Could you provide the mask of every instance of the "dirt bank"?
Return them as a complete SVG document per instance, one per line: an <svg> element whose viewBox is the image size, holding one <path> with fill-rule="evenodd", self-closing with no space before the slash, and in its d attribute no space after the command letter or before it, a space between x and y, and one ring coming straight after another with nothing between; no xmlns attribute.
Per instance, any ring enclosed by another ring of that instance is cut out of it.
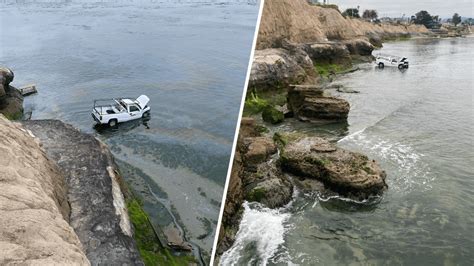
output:
<svg viewBox="0 0 474 266"><path fill-rule="evenodd" d="M425 34L429 32L424 26L415 25L403 26L405 25L376 24L357 19L344 18L338 10L331 8L311 5L305 0L276 0L271 1L266 1L263 10L257 43L257 49L273 48L280 47L281 40L286 39L295 43L309 43L329 41L354 39L362 37L369 39L371 37L378 37L384 39L408 35Z"/></svg>

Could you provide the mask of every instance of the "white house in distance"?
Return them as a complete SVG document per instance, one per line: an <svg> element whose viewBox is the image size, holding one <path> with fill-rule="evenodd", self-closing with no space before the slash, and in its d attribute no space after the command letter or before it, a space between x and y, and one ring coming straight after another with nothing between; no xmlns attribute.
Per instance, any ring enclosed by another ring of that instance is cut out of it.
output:
<svg viewBox="0 0 474 266"><path fill-rule="evenodd" d="M312 4L328 4L328 0L308 0L308 2L310 2Z"/></svg>

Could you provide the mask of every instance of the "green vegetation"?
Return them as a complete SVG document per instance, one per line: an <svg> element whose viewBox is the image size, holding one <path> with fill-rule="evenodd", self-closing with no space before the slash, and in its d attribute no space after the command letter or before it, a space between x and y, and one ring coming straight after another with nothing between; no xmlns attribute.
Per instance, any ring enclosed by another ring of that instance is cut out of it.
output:
<svg viewBox="0 0 474 266"><path fill-rule="evenodd" d="M22 118L23 117L23 113L20 111L12 114L4 114L5 117L9 120L18 120Z"/></svg>
<svg viewBox="0 0 474 266"><path fill-rule="evenodd" d="M270 92L263 92L257 95L258 94L254 91L249 94L251 95L247 95L244 106L244 111L243 109L244 116L249 116L257 114L263 112L266 107L273 106L283 106L286 102L287 92L283 89L277 89Z"/></svg>
<svg viewBox="0 0 474 266"><path fill-rule="evenodd" d="M457 13L455 13L452 18L452 23L456 26L460 23L461 23L462 20L460 15Z"/></svg>
<svg viewBox="0 0 474 266"><path fill-rule="evenodd" d="M374 20L378 18L378 14L377 11L372 9L373 10L368 9L364 11L362 17L365 19Z"/></svg>
<svg viewBox="0 0 474 266"><path fill-rule="evenodd" d="M268 122L272 124L277 124L283 122L284 118L284 114L280 111L275 108L276 107L270 106L266 106L268 107L265 107L262 113L262 117L265 122Z"/></svg>
<svg viewBox="0 0 474 266"><path fill-rule="evenodd" d="M255 201L260 202L265 196L266 192L264 188L258 187L256 188L255 188L248 193L247 198L250 201Z"/></svg>
<svg viewBox="0 0 474 266"><path fill-rule="evenodd" d="M250 96L246 99L244 107L244 114L247 115L252 115L257 114L263 111L266 107L270 105L267 100L261 98L254 92L252 92Z"/></svg>
<svg viewBox="0 0 474 266"><path fill-rule="evenodd" d="M196 261L193 256L177 256L172 254L169 249L162 246L159 241L151 224L147 215L142 208L142 203L137 199L132 199L127 201L127 207L131 222L134 228L134 237L142 259L146 265L188 265Z"/></svg>
<svg viewBox="0 0 474 266"><path fill-rule="evenodd" d="M287 145L288 141L287 135L284 135L279 132L277 132L273 135L273 139L276 144L281 147L283 147Z"/></svg>
<svg viewBox="0 0 474 266"><path fill-rule="evenodd" d="M359 11L359 9L357 8L349 8L345 10L342 14L344 17L359 18L360 18Z"/></svg>
<svg viewBox="0 0 474 266"><path fill-rule="evenodd" d="M349 67L342 65L338 64L322 63L315 62L315 67L317 72L323 77L328 77L329 75L336 74L340 73L348 69L349 69Z"/></svg>
<svg viewBox="0 0 474 266"><path fill-rule="evenodd" d="M269 131L270 130L266 127L262 125L258 124L254 126L256 127L255 128L257 132L262 133L268 133Z"/></svg>
<svg viewBox="0 0 474 266"><path fill-rule="evenodd" d="M416 24L424 25L426 28L431 29L439 28L440 26L440 20L439 16L431 16L429 12L422 10L411 17L411 20Z"/></svg>
<svg viewBox="0 0 474 266"><path fill-rule="evenodd" d="M312 157L308 157L304 159L306 160L305 161L319 166L322 167L329 165L331 162L330 160L324 157L320 158Z"/></svg>
<svg viewBox="0 0 474 266"><path fill-rule="evenodd" d="M273 135L273 139L275 143L281 147L287 146L286 145L290 142L292 142L297 140L305 136L305 134L303 133L298 132L286 133L281 133L277 132ZM281 154L280 158L282 156Z"/></svg>

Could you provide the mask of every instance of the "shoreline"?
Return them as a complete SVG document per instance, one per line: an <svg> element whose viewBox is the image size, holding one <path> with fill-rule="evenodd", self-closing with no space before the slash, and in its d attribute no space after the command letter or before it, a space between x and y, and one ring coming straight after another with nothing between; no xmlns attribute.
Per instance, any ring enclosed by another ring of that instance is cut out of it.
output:
<svg viewBox="0 0 474 266"><path fill-rule="evenodd" d="M215 265L219 264L220 256L233 245L242 220L242 202L259 202L270 208L277 208L286 204L292 199L292 192L295 188L311 191L318 191L362 201L374 195L381 195L387 187L385 183L385 173L375 162L368 169L364 160L366 156L350 152L293 128L290 133L277 128L293 127L285 122L289 119L315 127L322 125L340 124L343 131L347 124L347 118L350 107L346 100L327 94L328 89L340 89L332 82L339 77L358 70L358 64L373 62L373 52L382 47L383 43L418 38L432 38L426 30L415 34L407 32L398 34L380 32L376 35L368 33L364 36L354 36L331 41L321 41L321 32L310 30L314 35L306 33L305 26L299 23L296 18L308 22L311 18L304 19L305 13L314 15L321 14L327 18L341 21L341 31L359 24L367 23L344 18L337 12L316 7L306 9L303 1L287 3L290 7L289 15L295 13L295 17L281 16L281 21L270 19L288 8L281 4L265 5L260 33L265 38L259 38L260 43L255 53L239 136L224 213L217 246ZM373 184L366 187L367 195L353 188L350 180L334 180L327 176L327 171L331 171L332 164L343 169L347 167L361 175L376 176ZM345 156L352 156L356 162L361 157L360 169L353 166L335 163ZM301 28L291 26L289 32L277 32L275 25L289 26L293 23ZM313 145L316 151L305 151L304 146ZM303 164L302 160L312 160L309 166ZM314 179L307 177L318 171L325 174L315 174ZM336 158L324 154L324 152L334 153ZM292 178L284 177L290 173ZM265 16L270 16L267 22Z"/></svg>
<svg viewBox="0 0 474 266"><path fill-rule="evenodd" d="M168 242L159 241L157 230L150 220L149 215L145 212L140 198L130 190L130 185L123 179L123 174L106 144L90 134L84 133L70 125L57 120L19 120L24 114L12 116L8 114L23 113L23 97L19 94L19 90L10 85L14 76L12 71L6 68L2 68L2 90L6 91L1 100L6 103L0 111L14 121L9 123L16 124L41 146L41 151L53 164L57 165L65 182L68 203L71 207L70 219L69 223L77 234L89 261L93 264L106 262L141 264L143 260L147 265L168 262L178 265L186 265L197 262L201 265L205 265L199 247L195 246L187 251L184 247L186 243L185 236L171 247ZM19 101L9 101L10 97ZM143 239L156 239L151 241Z"/></svg>

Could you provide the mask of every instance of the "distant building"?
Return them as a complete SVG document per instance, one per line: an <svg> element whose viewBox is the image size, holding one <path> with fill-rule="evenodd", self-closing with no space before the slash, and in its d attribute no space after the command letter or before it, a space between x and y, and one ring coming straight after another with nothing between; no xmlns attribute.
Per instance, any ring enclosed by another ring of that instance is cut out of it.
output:
<svg viewBox="0 0 474 266"><path fill-rule="evenodd" d="M309 0L307 1L311 4L328 4L328 0Z"/></svg>

